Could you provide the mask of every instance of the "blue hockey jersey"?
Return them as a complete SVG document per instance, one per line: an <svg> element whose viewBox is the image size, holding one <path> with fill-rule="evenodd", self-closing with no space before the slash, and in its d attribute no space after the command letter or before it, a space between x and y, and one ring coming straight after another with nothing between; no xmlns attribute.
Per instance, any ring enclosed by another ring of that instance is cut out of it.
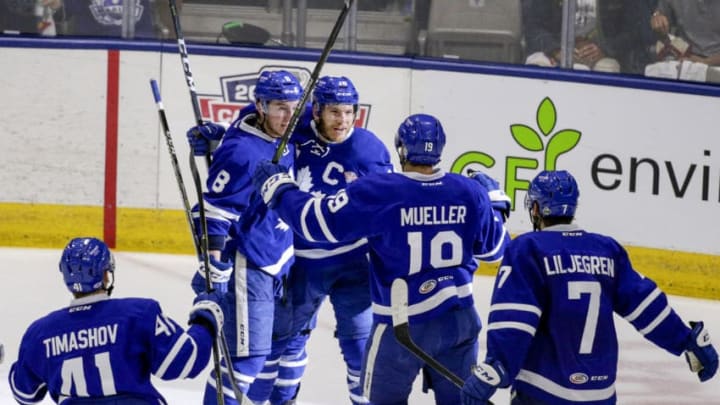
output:
<svg viewBox="0 0 720 405"><path fill-rule="evenodd" d="M223 250L226 239L231 238L229 250L237 249L250 261L270 275L278 277L287 272L294 259L293 241L293 233L274 211L268 209L252 184L252 175L259 161L272 159L279 141L269 136L254 126L255 114L249 114L235 121L227 131L221 144L213 155L213 162L208 172L207 187L204 197L210 249ZM294 147L289 143L278 163L292 169L294 157Z"/></svg>
<svg viewBox="0 0 720 405"><path fill-rule="evenodd" d="M337 242L355 240L366 237L368 241L371 273L371 292L375 321L391 323L390 287L394 278L403 277L409 282L409 313L411 320L422 320L438 316L451 309L473 306L472 289L472 276L477 266L476 258L485 261L496 261L501 259L508 236L500 216L491 207L486 190L475 181L457 174L438 171L430 175L411 173L372 174L358 179L336 194L322 198L294 189L284 192L278 202L277 209L284 220L307 240Z"/></svg>
<svg viewBox="0 0 720 405"><path fill-rule="evenodd" d="M150 299L136 298L109 299L107 295L93 295L72 301L69 307L51 313L31 324L24 335L20 346L18 360L12 365L9 375L9 383L15 399L22 404L40 403L48 392L54 401L61 404L69 398L116 397L126 399L144 400L149 404L166 404L165 400L151 383L150 373L164 380L196 377L205 367L210 357L213 336L204 326L193 325L186 331L174 321L163 314L158 302Z"/></svg>
<svg viewBox="0 0 720 405"><path fill-rule="evenodd" d="M572 224L549 227L540 232L532 232L517 237L509 244L497 275L489 314L487 357L501 361L511 378L516 377L514 388L549 404L614 404L616 399L614 386L618 361L618 342L612 313L622 316L649 340L677 356L684 350L690 331L669 305L666 297L651 280L644 277L633 269L625 250L612 238L584 231Z"/></svg>
<svg viewBox="0 0 720 405"><path fill-rule="evenodd" d="M318 132L314 120L307 124L298 126L291 139L296 147L295 165L296 169L296 178L301 190L309 192L319 197L334 194L358 178L373 173L388 173L393 171L389 153L383 143L371 132L362 128L352 128L345 139L340 142L331 142L324 139ZM298 261L306 260L321 261L330 264L351 260L365 256L367 252L367 240L363 238L359 240L338 242L310 241L297 237L295 241L295 254Z"/></svg>

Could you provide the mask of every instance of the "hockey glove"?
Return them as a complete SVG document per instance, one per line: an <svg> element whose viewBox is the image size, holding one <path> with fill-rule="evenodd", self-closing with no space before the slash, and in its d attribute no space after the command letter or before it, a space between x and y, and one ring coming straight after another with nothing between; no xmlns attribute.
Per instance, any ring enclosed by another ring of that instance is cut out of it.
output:
<svg viewBox="0 0 720 405"><path fill-rule="evenodd" d="M487 190L488 196L494 209L498 211L502 214L504 220L508 219L510 215L511 205L511 200L500 187L498 181L479 171L474 171L469 174L470 177L478 182Z"/></svg>
<svg viewBox="0 0 720 405"><path fill-rule="evenodd" d="M224 320L224 315L221 306L223 298L217 291L209 293L201 293L197 295L193 302L193 306L190 311L189 324L199 324L209 329L212 335L217 335L223 326Z"/></svg>
<svg viewBox="0 0 720 405"><path fill-rule="evenodd" d="M205 156L206 154L214 152L223 136L226 129L223 125L211 122L207 122L202 125L193 127L188 130L186 136L195 156Z"/></svg>
<svg viewBox="0 0 720 405"><path fill-rule="evenodd" d="M260 194L266 204L271 207L275 204L280 197L282 193L292 188L298 188L297 184L284 166L265 160L258 164L253 175L253 183L256 189Z"/></svg>
<svg viewBox="0 0 720 405"><path fill-rule="evenodd" d="M219 261L213 256L209 256L209 269L211 285L213 289L223 294L228 292L228 285L233 269L232 263ZM201 260L199 268L192 280L191 285L195 293L198 294L206 292L206 284L205 280L206 274L204 264Z"/></svg>
<svg viewBox="0 0 720 405"><path fill-rule="evenodd" d="M461 401L462 405L485 405L498 388L502 388L507 387L510 383L509 379L501 363L498 361L488 358L486 363L481 363L472 367L472 374L465 382L461 392Z"/></svg>
<svg viewBox="0 0 720 405"><path fill-rule="evenodd" d="M718 354L711 342L710 336L702 321L696 322L691 321L690 325L692 329L690 338L687 345L685 353L685 357L692 372L697 374L701 382L706 381L714 376L718 368Z"/></svg>

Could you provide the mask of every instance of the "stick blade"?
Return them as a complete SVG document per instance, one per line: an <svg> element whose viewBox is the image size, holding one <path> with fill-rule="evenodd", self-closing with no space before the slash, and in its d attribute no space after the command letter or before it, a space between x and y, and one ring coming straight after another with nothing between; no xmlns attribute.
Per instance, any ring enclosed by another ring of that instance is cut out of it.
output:
<svg viewBox="0 0 720 405"><path fill-rule="evenodd" d="M396 278L393 282L391 288L391 298L392 318L393 326L396 326L404 324L408 324L408 320L409 316L408 311L408 287L406 281L401 278Z"/></svg>

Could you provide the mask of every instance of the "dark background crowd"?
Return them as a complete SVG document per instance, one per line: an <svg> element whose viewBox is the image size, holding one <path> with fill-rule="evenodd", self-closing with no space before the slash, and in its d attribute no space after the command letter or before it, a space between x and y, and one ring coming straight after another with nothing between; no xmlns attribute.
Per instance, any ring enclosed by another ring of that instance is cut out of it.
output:
<svg viewBox="0 0 720 405"><path fill-rule="evenodd" d="M720 0L359 0L346 23L356 27L352 38L344 42L345 49L412 56L442 57L488 62L511 63L713 82L720 82ZM244 42L264 45L320 48L334 16L344 2L335 0L177 0L183 25L191 28L184 34L188 41L226 43ZM6 35L83 36L119 37L137 39L166 39L175 36L167 0L0 0L0 31ZM258 27L260 40L246 36L237 38L228 24L240 21L247 27ZM563 42L573 49L564 52Z"/></svg>

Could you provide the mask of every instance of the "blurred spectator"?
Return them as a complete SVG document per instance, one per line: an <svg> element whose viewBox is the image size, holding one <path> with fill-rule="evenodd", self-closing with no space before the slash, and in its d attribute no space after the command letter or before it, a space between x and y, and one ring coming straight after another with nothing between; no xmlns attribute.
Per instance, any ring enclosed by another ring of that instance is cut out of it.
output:
<svg viewBox="0 0 720 405"><path fill-rule="evenodd" d="M131 14L134 24L134 38L162 38L175 35L169 8L168 1L156 0L47 0L62 12L55 14L62 17L60 21L56 16L56 21L62 27L61 32L66 35L116 37L123 37L123 17L126 4L131 4L133 8ZM177 8L181 7L182 2L177 0Z"/></svg>
<svg viewBox="0 0 720 405"><path fill-rule="evenodd" d="M56 33L53 15L54 10L46 4L52 0L0 0L0 33L25 33L55 36Z"/></svg>
<svg viewBox="0 0 720 405"><path fill-rule="evenodd" d="M601 26L605 38L607 42L608 53L614 56L619 62L623 73L643 74L646 65L652 62L655 56L652 50L656 37L646 22L648 17L655 10L658 0L603 0L600 4Z"/></svg>
<svg viewBox="0 0 720 405"><path fill-rule="evenodd" d="M563 0L522 0L523 25L525 32L527 64L551 67L558 66L560 62L561 52L561 36L563 5ZM612 72L620 72L619 62L609 53L610 49L599 24L598 7L605 5L604 0L578 0L575 21L575 29L574 68L579 69Z"/></svg>
<svg viewBox="0 0 720 405"><path fill-rule="evenodd" d="M720 81L720 0L659 0L657 8L650 19L650 26L659 38L656 49L659 62L646 68L646 76L673 77L686 80L707 81Z"/></svg>

